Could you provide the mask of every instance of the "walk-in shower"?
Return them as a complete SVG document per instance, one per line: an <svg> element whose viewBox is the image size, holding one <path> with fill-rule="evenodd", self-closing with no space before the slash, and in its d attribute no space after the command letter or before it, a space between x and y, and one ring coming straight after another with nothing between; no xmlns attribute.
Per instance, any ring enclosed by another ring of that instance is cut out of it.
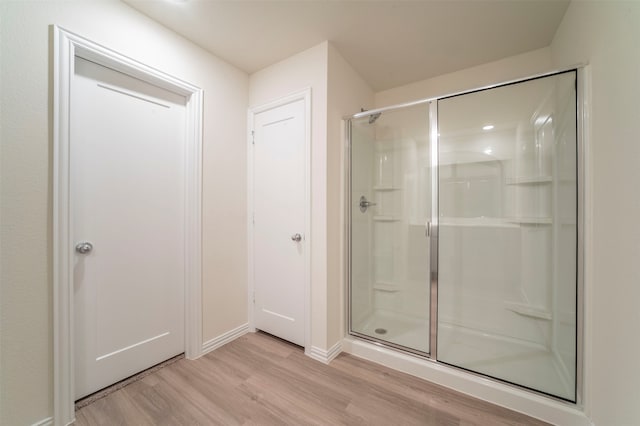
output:
<svg viewBox="0 0 640 426"><path fill-rule="evenodd" d="M348 120L348 305L349 333L354 336L569 401L577 401L579 289L579 221L578 174L577 70L572 70L462 94L357 114Z"/></svg>

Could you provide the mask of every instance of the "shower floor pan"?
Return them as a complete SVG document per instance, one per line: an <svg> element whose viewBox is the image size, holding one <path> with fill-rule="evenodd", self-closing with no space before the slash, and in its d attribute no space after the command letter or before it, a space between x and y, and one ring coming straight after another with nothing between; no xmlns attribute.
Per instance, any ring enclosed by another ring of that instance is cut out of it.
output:
<svg viewBox="0 0 640 426"><path fill-rule="evenodd" d="M429 349L429 320L399 314L392 312L379 310L371 314L358 324L354 324L353 330L359 333L423 352L428 353Z"/></svg>
<svg viewBox="0 0 640 426"><path fill-rule="evenodd" d="M543 346L515 339L485 333L471 329L441 322L439 326L438 347L438 358L445 363L483 374L558 397L570 400L574 399L573 380L570 372L564 367L554 353Z"/></svg>

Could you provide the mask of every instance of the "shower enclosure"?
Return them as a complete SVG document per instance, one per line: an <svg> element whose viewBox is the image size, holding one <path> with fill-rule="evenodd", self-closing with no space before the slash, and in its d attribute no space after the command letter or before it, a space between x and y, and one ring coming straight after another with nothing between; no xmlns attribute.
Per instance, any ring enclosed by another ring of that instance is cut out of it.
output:
<svg viewBox="0 0 640 426"><path fill-rule="evenodd" d="M577 402L578 388L579 246L578 149L577 70L572 70L485 89L358 114L348 120L348 265L349 331L351 335L571 402Z"/></svg>

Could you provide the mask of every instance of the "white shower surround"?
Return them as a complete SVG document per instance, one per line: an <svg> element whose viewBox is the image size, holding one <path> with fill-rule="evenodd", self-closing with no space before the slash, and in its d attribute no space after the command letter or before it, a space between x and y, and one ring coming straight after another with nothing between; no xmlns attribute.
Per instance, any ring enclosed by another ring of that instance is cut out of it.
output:
<svg viewBox="0 0 640 426"><path fill-rule="evenodd" d="M477 277L474 286L477 290L465 288L460 280L453 282L440 281L438 285L452 287L457 301L439 298L439 335L438 354L448 354L450 363L485 372L488 376L497 377L513 383L529 383L531 387L557 395L571 394L573 376L562 362L560 355L551 349L551 312L548 318L536 318L531 315L543 316L546 311L543 307L530 307L525 294L511 284L521 281L519 267L520 263L521 233L530 230L497 218L442 218L439 226L456 236L449 239L457 242L456 246L440 243L440 255L442 259L452 258L461 245L471 252L484 254L477 257L467 256L465 266L469 274ZM425 300L429 285L426 281L422 283L405 282L399 285L404 291L394 293L375 291L372 309L364 316L353 321L353 329L361 333L428 354L429 318L389 309L395 304L389 300L395 296L400 302L397 306L410 306L412 300ZM486 248L475 235L488 232L494 235L493 240L502 243ZM506 360L497 371L490 362L496 359ZM441 268L456 268L455 262L441 262ZM490 345L480 343L479 339L491 339ZM454 276L449 270L444 276Z"/></svg>
<svg viewBox="0 0 640 426"><path fill-rule="evenodd" d="M576 263L554 266L544 259L523 271L519 267L521 260L544 247L566 248L567 241L575 243L575 235L552 237L551 230L552 221L545 218L558 214L547 201L553 173L547 161L542 169L532 181L512 177L514 168L522 173L523 161L505 165L502 158L494 158L502 164L498 183L504 187L502 204L513 207L498 213L498 217L439 217L439 228L453 230L472 247L474 239L469 235L475 232L500 233L503 246L495 250L514 258L499 265L478 260L474 268L480 272L502 268L503 282L495 283L486 276L484 282L496 294L506 283L516 293L495 298L499 303L491 309L480 309L479 294L462 301L468 317L456 320L439 302L439 320L438 353L449 345L460 346L461 340L453 338L455 334L464 334L464 348L473 352L472 357L466 357L466 363L482 363L498 353L506 356L518 354L536 358L529 366L534 388L546 382L546 388L540 387L542 392L559 395L571 395L575 374L567 368L558 340L567 336L560 323L575 324L576 312L563 312L545 302L554 290L538 284L544 282L551 283L557 276L576 270ZM555 424L578 425L591 424L579 403L575 404L553 399L508 383L518 383L522 372L518 360L507 365L500 378L506 382L491 381L482 375L395 350L373 342L347 336L343 342L343 348L347 352L388 366ZM368 302L368 309L360 312L361 316L352 319L352 329L380 340L428 353L415 339L429 335L429 321L413 315L401 314L390 308L389 297L401 297L398 293L375 288L376 268L369 264L369 273L359 277L368 279L372 295ZM367 178L377 183L378 187L395 187L399 179L383 169L384 163L373 161L374 165ZM379 141L374 136L378 149L362 158L353 158L353 162L370 161L381 151ZM493 354L487 354L487 348L472 343L480 338L492 340ZM412 281L393 276L390 281L405 290ZM406 209L399 211L405 226L411 224L412 215ZM396 158L386 162L403 173L403 162ZM534 136L521 134L517 141L521 145ZM440 256L456 249L440 246ZM561 197L567 194L561 183L556 190ZM469 249L476 252L486 251L486 247L479 246ZM574 176L560 176L566 182L576 180ZM399 145L406 146L412 142L400 138ZM360 181L358 190L367 192L366 186ZM476 320L484 321L485 327L476 327ZM548 271L541 276L534 266ZM501 376L485 369L486 376ZM429 283L426 279L422 284L428 293ZM479 159L469 158L464 163L474 163ZM361 229L376 225L360 223ZM532 193L536 200L528 205ZM444 285L441 276L439 270L439 285ZM571 168L576 171L575 156ZM402 184L407 187L407 182L401 178ZM373 245L375 237L367 245ZM578 377L578 392L581 385ZM480 283L478 287L488 287Z"/></svg>

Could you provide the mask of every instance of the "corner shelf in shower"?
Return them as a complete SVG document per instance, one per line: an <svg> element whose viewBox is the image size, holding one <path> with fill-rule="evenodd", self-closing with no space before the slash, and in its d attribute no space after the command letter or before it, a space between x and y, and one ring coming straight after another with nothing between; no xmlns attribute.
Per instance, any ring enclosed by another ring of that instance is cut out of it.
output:
<svg viewBox="0 0 640 426"><path fill-rule="evenodd" d="M375 191L381 191L379 192L390 191L400 190L403 188L387 185L381 185L377 186L374 186L373 189Z"/></svg>
<svg viewBox="0 0 640 426"><path fill-rule="evenodd" d="M400 289L398 284L392 282L384 281L376 281L373 287L375 291L376 290L386 292L398 292Z"/></svg>
<svg viewBox="0 0 640 426"><path fill-rule="evenodd" d="M506 185L525 185L546 184L552 182L552 176L546 175L544 176L523 177L509 178L506 179Z"/></svg>
<svg viewBox="0 0 640 426"><path fill-rule="evenodd" d="M373 220L379 222L395 222L401 220L397 217L386 215L379 215L373 217Z"/></svg>
<svg viewBox="0 0 640 426"><path fill-rule="evenodd" d="M512 217L505 219L509 222L518 224L523 225L552 225L552 219L548 217Z"/></svg>
<svg viewBox="0 0 640 426"><path fill-rule="evenodd" d="M547 320L552 320L552 313L547 309L520 302L505 301L504 304L506 309L520 315L533 318Z"/></svg>

